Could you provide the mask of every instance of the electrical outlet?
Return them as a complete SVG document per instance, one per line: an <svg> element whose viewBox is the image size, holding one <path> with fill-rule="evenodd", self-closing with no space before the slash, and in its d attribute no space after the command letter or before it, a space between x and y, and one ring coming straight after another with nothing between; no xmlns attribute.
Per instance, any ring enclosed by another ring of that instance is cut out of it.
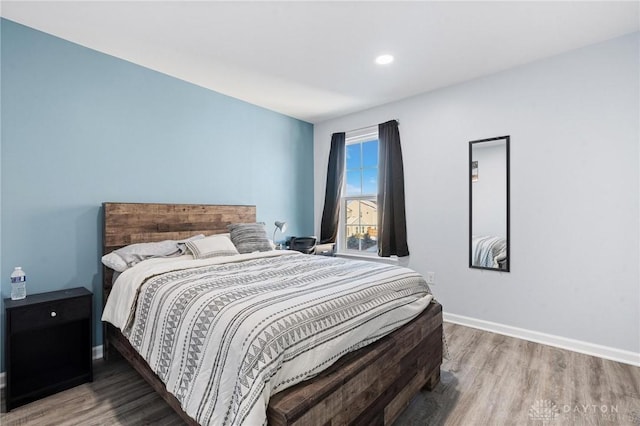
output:
<svg viewBox="0 0 640 426"><path fill-rule="evenodd" d="M435 272L427 272L426 277L427 284L431 285L435 285Z"/></svg>

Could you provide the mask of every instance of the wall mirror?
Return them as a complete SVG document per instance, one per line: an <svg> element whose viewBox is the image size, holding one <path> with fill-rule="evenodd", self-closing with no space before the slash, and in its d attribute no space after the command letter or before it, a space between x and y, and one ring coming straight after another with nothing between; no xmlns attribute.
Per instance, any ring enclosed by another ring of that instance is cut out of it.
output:
<svg viewBox="0 0 640 426"><path fill-rule="evenodd" d="M509 148L510 136L503 136L487 139L469 141L469 267L474 268L508 272L510 268L510 245L509 232L510 226L509 203Z"/></svg>

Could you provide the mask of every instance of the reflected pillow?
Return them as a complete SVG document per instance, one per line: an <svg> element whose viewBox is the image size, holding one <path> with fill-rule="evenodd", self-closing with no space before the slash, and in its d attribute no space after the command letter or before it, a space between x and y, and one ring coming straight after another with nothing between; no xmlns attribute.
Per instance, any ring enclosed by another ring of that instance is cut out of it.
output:
<svg viewBox="0 0 640 426"><path fill-rule="evenodd" d="M235 246L239 253L251 253L257 251L270 251L273 249L268 238L264 222L258 223L242 223L229 225L228 228L230 230L231 240Z"/></svg>
<svg viewBox="0 0 640 426"><path fill-rule="evenodd" d="M239 254L238 251L228 236L230 234L223 234L219 235L215 235L192 241L187 241L186 245L193 255L195 259L202 259L221 256L230 256Z"/></svg>

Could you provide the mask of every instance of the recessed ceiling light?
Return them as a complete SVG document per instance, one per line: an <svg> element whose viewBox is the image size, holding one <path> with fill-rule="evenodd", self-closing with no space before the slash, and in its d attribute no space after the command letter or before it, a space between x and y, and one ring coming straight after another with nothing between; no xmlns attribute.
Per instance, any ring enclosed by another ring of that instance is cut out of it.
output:
<svg viewBox="0 0 640 426"><path fill-rule="evenodd" d="M391 55L387 54L384 54L377 57L376 56L375 62L380 65L386 65L391 63L394 61L394 57Z"/></svg>

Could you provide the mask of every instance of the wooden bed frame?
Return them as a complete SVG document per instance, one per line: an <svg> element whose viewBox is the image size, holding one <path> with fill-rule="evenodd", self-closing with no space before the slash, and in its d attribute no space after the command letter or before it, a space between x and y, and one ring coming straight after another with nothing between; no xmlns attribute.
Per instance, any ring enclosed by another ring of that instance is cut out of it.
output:
<svg viewBox="0 0 640 426"><path fill-rule="evenodd" d="M343 424L390 425L406 407L415 394L422 388L431 390L439 381L442 358L442 307L434 301L422 314L398 330L374 343L343 357L318 376L278 393L271 398L267 411L268 423L273 426L292 425L339 425ZM256 222L256 206L117 203L104 203L104 226L103 255L129 244L184 238L201 233L207 235L227 232L227 225L233 223ZM198 423L183 411L180 404L117 328L105 322L104 329L104 359L119 352L183 419L190 426ZM103 267L103 304L106 303L112 284L113 270Z"/></svg>

